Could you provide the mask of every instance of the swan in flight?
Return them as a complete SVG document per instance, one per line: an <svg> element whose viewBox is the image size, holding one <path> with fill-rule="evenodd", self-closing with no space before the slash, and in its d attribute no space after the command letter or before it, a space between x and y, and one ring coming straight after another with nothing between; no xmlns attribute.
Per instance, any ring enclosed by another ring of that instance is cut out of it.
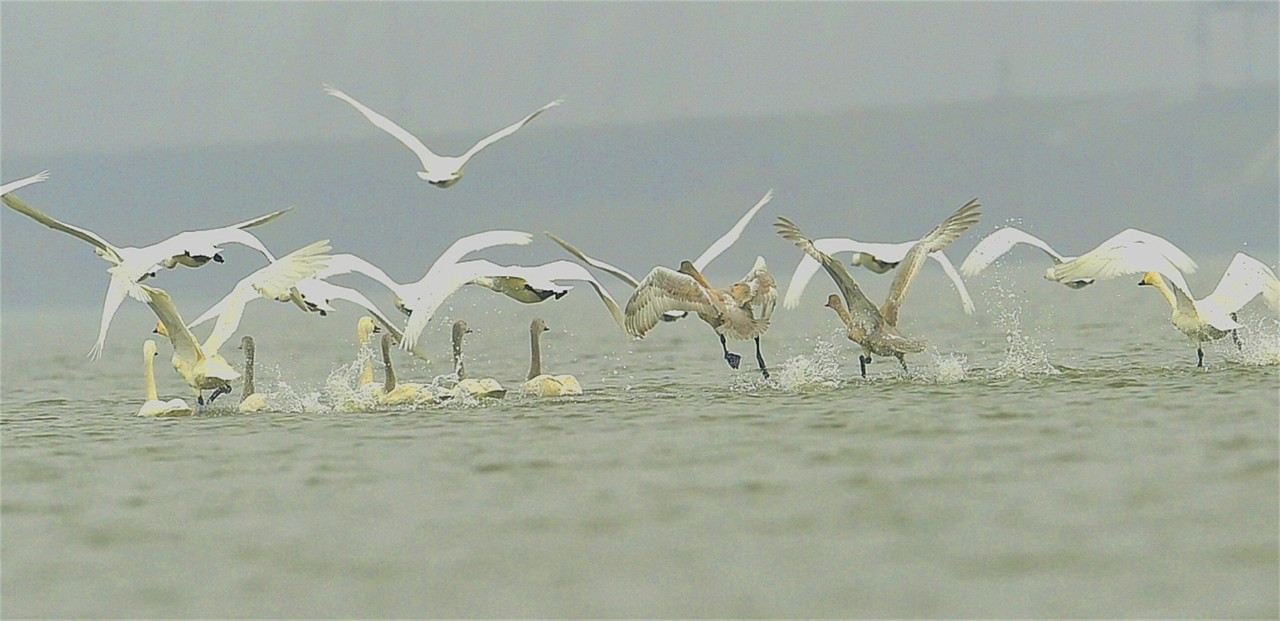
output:
<svg viewBox="0 0 1280 621"><path fill-rule="evenodd" d="M458 320L452 326L452 346L455 370L458 381L457 385L452 389L452 396L457 397L464 393L476 398L503 398L507 392L496 379L490 378L473 379L467 376L462 358L462 343L464 335L473 332L464 320Z"/></svg>
<svg viewBox="0 0 1280 621"><path fill-rule="evenodd" d="M1084 265L1084 271L1100 269L1096 264L1090 267L1090 263L1106 261L1121 249L1132 247L1150 248L1185 273L1195 273L1196 263L1176 246L1163 238L1137 229L1126 229L1108 239L1091 251L1078 257L1063 256L1041 239L1014 227L1002 227L982 239L970 252L960 267L961 274L970 277L975 276L1018 244L1026 244L1041 250L1052 260L1053 265L1045 271L1045 278L1074 289L1079 289L1094 283L1098 277L1090 277L1077 272L1077 266Z"/></svg>
<svg viewBox="0 0 1280 621"><path fill-rule="evenodd" d="M398 383L392 364L390 350L395 338L391 333L384 333L381 342L381 349L384 368L384 384L378 397L379 405L397 405L438 402L438 398L429 388L421 384L413 383Z"/></svg>
<svg viewBox="0 0 1280 621"><path fill-rule="evenodd" d="M522 393L546 397L568 395L581 395L583 391L579 381L572 375L552 375L541 373L540 339L541 333L549 330L544 320L536 317L530 324L531 354L530 369L522 389Z"/></svg>
<svg viewBox="0 0 1280 621"><path fill-rule="evenodd" d="M1280 313L1280 281L1272 270L1260 261L1243 253L1236 253L1212 294L1196 301L1178 271L1171 264L1161 271L1146 271L1138 284L1152 286L1162 294L1172 308L1171 323L1197 346L1197 367L1203 367L1203 343L1219 339L1230 333L1239 347L1235 331L1242 327L1237 321L1236 312L1260 294L1273 311Z"/></svg>
<svg viewBox="0 0 1280 621"><path fill-rule="evenodd" d="M779 235L795 244L824 267L839 289L841 296L832 293L825 304L834 310L846 326L848 338L864 347L859 357L861 377L866 377L866 366L871 360L872 355L896 357L906 371L904 354L924 351L927 342L902 336L897 329L899 310L909 286L929 255L942 250L975 224L981 215L979 203L974 199L964 205L916 243L904 259L896 274L885 302L879 309L869 300L843 264L816 247L792 221L780 216L774 225Z"/></svg>
<svg viewBox="0 0 1280 621"><path fill-rule="evenodd" d="M495 142L514 133L535 117L544 111L563 102L560 98L541 107L519 121L497 131L481 140L460 156L443 156L435 153L429 149L415 136L391 120L362 104L342 91L325 84L324 88L326 93L344 101L352 106L374 125L393 136L411 150L420 160L423 170L417 173L418 177L439 188L447 188L460 181L465 166L474 155Z"/></svg>
<svg viewBox="0 0 1280 621"><path fill-rule="evenodd" d="M7 194L32 184L42 182L49 178L49 171L46 170L31 176L0 185L0 195Z"/></svg>
<svg viewBox="0 0 1280 621"><path fill-rule="evenodd" d="M251 413L258 412L266 407L266 401L264 395L256 392L254 382L255 360L255 343L251 335L242 336L240 349L244 352L245 359L242 388L242 397L237 409L240 413Z"/></svg>
<svg viewBox="0 0 1280 621"><path fill-rule="evenodd" d="M177 398L167 401L162 401L158 399L153 367L153 359L158 353L156 344L154 340L149 339L144 342L143 351L144 368L146 384L146 401L139 409L137 416L144 417L169 416L183 416L192 414L193 410L184 400Z"/></svg>
<svg viewBox="0 0 1280 621"><path fill-rule="evenodd" d="M296 288L298 282L313 275L327 264L330 257L326 254L331 248L328 240L320 240L307 245L257 270L239 281L230 292L187 326L188 330L216 317L215 327L206 342L205 348L211 347L215 350L235 333L243 316L245 307L251 300L263 298L286 302L292 301L304 311L308 310Z"/></svg>
<svg viewBox="0 0 1280 621"><path fill-rule="evenodd" d="M770 375L760 351L760 338L768 329L777 296L775 281L763 257L757 257L752 269L739 281L725 288L714 288L690 261L682 261L678 270L657 266L640 282L626 305L625 318L627 332L640 339L659 322L664 313L675 310L695 313L717 333L727 362L734 370L739 367L741 356L727 350L726 337L742 340L755 340L756 358L761 374L767 379ZM755 306L762 309L758 317L755 312Z"/></svg>
<svg viewBox="0 0 1280 621"><path fill-rule="evenodd" d="M851 265L863 267L880 275L900 265L918 240L896 243L861 242L846 238L824 238L813 240L813 245L820 250L831 255L843 252L853 252ZM791 309L798 307L805 287L820 267L819 262L805 254L793 273L783 300L784 307ZM951 281L960 297L965 314L974 313L974 305L965 285L950 260L941 250L927 255L938 263Z"/></svg>
<svg viewBox="0 0 1280 621"><path fill-rule="evenodd" d="M735 243L758 211L772 200L773 192L770 188L756 204L752 207L723 235L712 243L704 252L691 262L694 269L700 272L705 270L707 265ZM639 286L640 281L624 270L607 263L588 256L577 248L553 234L545 231L545 234L577 259L589 266L610 274L629 285L633 290ZM688 315L686 311L672 310L662 314L661 319L665 321L675 321Z"/></svg>
<svg viewBox="0 0 1280 621"><path fill-rule="evenodd" d="M108 269L110 280L104 303L98 337L88 356L95 360L101 357L108 328L114 314L126 296L146 302L145 294L139 287L140 282L155 275L162 267L171 269L177 266L199 267L210 261L223 262L219 245L227 243L237 243L258 250L271 262L276 259L257 238L246 230L271 221L289 211L291 207L226 227L204 230L182 232L156 244L144 247L117 247L92 231L61 222L32 207L11 194L5 194L0 198L6 205L48 227L76 237L94 246L96 254L112 265Z"/></svg>

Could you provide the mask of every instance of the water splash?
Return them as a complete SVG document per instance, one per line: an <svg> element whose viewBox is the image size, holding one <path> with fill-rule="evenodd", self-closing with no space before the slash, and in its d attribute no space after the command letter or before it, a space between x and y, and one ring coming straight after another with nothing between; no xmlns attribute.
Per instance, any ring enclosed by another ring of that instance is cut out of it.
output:
<svg viewBox="0 0 1280 621"><path fill-rule="evenodd" d="M1022 326L1021 317L1026 304L1026 295L1003 278L997 278L987 292L993 323L1005 333L1006 349L1003 357L992 372L993 377L1002 378L1015 377L1019 378L1057 374L1058 370L1050 363L1046 345L1051 344L1053 339L1043 340L1034 334L1028 334Z"/></svg>
<svg viewBox="0 0 1280 621"><path fill-rule="evenodd" d="M731 389L742 392L753 391L765 386L788 392L798 392L814 390L828 390L837 388L845 384L841 365L844 355L837 343L824 339L818 339L811 354L807 355L801 354L787 359L779 366L770 366L771 377L767 381L758 375L738 375Z"/></svg>
<svg viewBox="0 0 1280 621"><path fill-rule="evenodd" d="M1255 314L1248 317L1241 317L1239 322L1245 327L1238 331L1241 347L1237 353L1227 355L1246 365L1261 366L1273 366L1280 365L1280 320ZM1236 348L1229 346L1228 351Z"/></svg>
<svg viewBox="0 0 1280 621"><path fill-rule="evenodd" d="M935 383L950 384L961 382L967 379L966 365L968 360L964 354L956 353L941 354L934 352L933 361L936 368Z"/></svg>

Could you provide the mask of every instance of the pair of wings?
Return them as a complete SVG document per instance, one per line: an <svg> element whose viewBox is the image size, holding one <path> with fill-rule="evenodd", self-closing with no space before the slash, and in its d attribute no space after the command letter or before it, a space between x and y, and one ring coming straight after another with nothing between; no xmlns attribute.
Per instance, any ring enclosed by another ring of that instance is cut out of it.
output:
<svg viewBox="0 0 1280 621"><path fill-rule="evenodd" d="M966 276L975 276L1018 244L1028 245L1044 252L1055 264L1054 273L1057 280L1061 282L1096 279L1106 279L1147 271L1159 272L1186 290L1182 273L1194 273L1197 267L1196 263L1178 247L1162 237L1132 228L1126 229L1107 239L1091 250L1077 257L1064 256L1040 238L1013 227L1003 227L984 237L970 252L960 267L960 272Z"/></svg>
<svg viewBox="0 0 1280 621"><path fill-rule="evenodd" d="M710 288L696 267L691 269L696 275L659 266L654 268L638 285L627 303L625 316L627 332L633 336L642 337L670 312L693 312L705 317L719 317L718 331L739 338L752 338L761 334L767 329L777 298L775 281L763 257L758 256L750 271L727 289ZM758 318L753 310L756 306L762 308Z"/></svg>
<svg viewBox="0 0 1280 621"><path fill-rule="evenodd" d="M830 255L846 252L860 253L871 256L876 261L892 264L900 264L910 249L918 241L911 241L893 244L887 243L863 242L846 238L825 238L811 241L815 247ZM796 268L789 282L783 303L786 308L795 308L799 306L801 296L808 283L821 267L820 263L812 257L806 254ZM926 255L937 262L951 281L959 296L966 314L973 314L975 307L967 289L952 263L941 250Z"/></svg>

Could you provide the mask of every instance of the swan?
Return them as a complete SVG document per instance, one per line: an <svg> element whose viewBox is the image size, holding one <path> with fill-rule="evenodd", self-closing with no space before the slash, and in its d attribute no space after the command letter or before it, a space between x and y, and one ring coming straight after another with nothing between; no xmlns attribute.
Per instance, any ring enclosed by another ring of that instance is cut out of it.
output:
<svg viewBox="0 0 1280 621"><path fill-rule="evenodd" d="M390 353L390 349L395 337L389 333L384 333L381 342L381 348L384 366L384 384L378 397L379 405L393 405L412 404L426 402L434 402L438 399L429 388L421 384L413 383L398 383L393 368Z"/></svg>
<svg viewBox="0 0 1280 621"><path fill-rule="evenodd" d="M330 256L326 254L330 249L329 240L320 240L307 245L268 264L240 280L229 293L189 324L188 329L193 328L213 318L217 318L213 331L206 341L206 348L211 346L216 351L238 328L248 302L255 299L264 298L287 302L292 301L305 311L307 307L296 290L296 283L313 275L327 263Z"/></svg>
<svg viewBox="0 0 1280 621"><path fill-rule="evenodd" d="M192 414L193 410L184 400L177 398L167 401L162 401L158 399L153 367L153 359L158 354L155 340L148 339L143 344L143 355L146 386L146 401L139 409L137 416L153 417L158 416L183 416Z"/></svg>
<svg viewBox="0 0 1280 621"><path fill-rule="evenodd" d="M535 117L550 108L561 104L563 100L557 99L541 107L521 120L495 132L477 143L461 156L443 156L435 153L429 149L415 136L391 120L362 104L342 91L325 84L324 88L326 93L344 101L361 113L369 121L398 140L411 150L420 160L423 170L417 173L418 177L437 187L447 188L460 181L465 166L474 155L495 142L514 133Z"/></svg>
<svg viewBox="0 0 1280 621"><path fill-rule="evenodd" d="M705 270L707 265L735 243L740 237L745 228L760 209L772 200L774 190L770 189L726 233L712 243L705 251L690 263L699 272ZM627 272L608 263L590 257L569 243L549 232L543 232L550 238L572 255L587 265L610 274L629 285L634 290L641 282ZM687 311L671 310L662 314L661 319L665 321L675 321L687 316Z"/></svg>
<svg viewBox="0 0 1280 621"><path fill-rule="evenodd" d="M61 222L37 210L11 194L5 194L0 198L7 206L53 229L67 233L93 245L97 255L112 265L107 269L111 277L105 298L98 337L87 357L95 360L100 358L111 319L126 296L145 302L145 295L139 287L140 282L155 275L162 267L171 269L179 265L198 268L210 261L223 262L219 244L236 243L258 250L271 262L276 259L255 236L245 230L271 221L289 211L291 207L226 227L204 230L182 232L156 244L144 247L117 247L92 231Z"/></svg>
<svg viewBox="0 0 1280 621"><path fill-rule="evenodd" d="M816 247L792 221L780 216L774 225L779 235L795 244L824 267L839 289L842 296L829 295L826 305L834 310L847 327L847 338L863 346L863 352L859 357L861 377L866 377L866 365L871 361L871 354L896 357L905 371L906 367L904 354L922 352L928 344L924 341L908 338L897 332L899 310L911 282L929 254L942 250L976 223L981 215L979 202L975 199L965 204L917 242L907 254L896 274L885 302L879 309L869 300L843 264Z"/></svg>
<svg viewBox="0 0 1280 621"><path fill-rule="evenodd" d="M1108 253L1114 253L1116 249L1138 244L1152 248L1184 273L1195 273L1196 263L1172 243L1158 236L1132 228L1124 230L1108 239L1091 251L1078 257L1062 256L1046 242L1015 227L1001 227L981 240L970 252L960 267L961 274L970 277L975 276L1018 244L1026 244L1041 250L1052 260L1053 266L1047 269L1044 277L1073 289L1079 289L1094 283L1098 278L1078 275L1072 276L1078 264L1087 264Z"/></svg>
<svg viewBox="0 0 1280 621"><path fill-rule="evenodd" d="M199 406L205 404L201 391L208 389L213 390L208 403L212 403L219 395L231 392L231 382L241 377L216 350L220 343L207 343L201 346L182 320L169 295L161 289L139 284L140 288L146 293L146 302L152 309L159 319L155 332L170 339L174 351L171 362L174 368L196 394Z"/></svg>
<svg viewBox="0 0 1280 621"><path fill-rule="evenodd" d="M851 265L863 267L875 273L882 274L897 267L905 258L910 249L918 240L899 243L862 242L846 238L825 238L812 241L815 247L830 255L845 252L853 252ZM821 266L817 261L805 254L793 273L783 299L784 307L790 309L798 307L805 287ZM938 263L951 281L960 298L965 314L973 314L975 307L967 289L951 261L941 250L927 255Z"/></svg>
<svg viewBox="0 0 1280 621"><path fill-rule="evenodd" d="M251 336L247 335L241 338L241 347L245 357L245 370L243 374L242 398L237 408L238 412L247 413L258 412L266 407L266 401L264 395L255 391L254 378L255 356L255 345L254 340Z"/></svg>
<svg viewBox="0 0 1280 621"><path fill-rule="evenodd" d="M550 375L541 373L540 339L541 333L549 329L542 318L534 318L530 326L531 352L530 369L522 389L522 393L543 396L580 395L584 392L577 378L572 375Z"/></svg>
<svg viewBox="0 0 1280 621"><path fill-rule="evenodd" d="M655 267L640 283L627 302L625 320L628 333L641 338L659 322L662 315L671 310L694 312L717 333L727 362L734 370L739 367L741 356L727 350L726 336L739 340L755 340L756 358L761 374L767 379L770 375L760 351L760 338L768 329L777 296L775 281L763 257L757 257L752 269L742 279L726 288L715 289L689 260L682 261L677 271L661 266ZM762 309L758 318L754 311L756 306Z"/></svg>
<svg viewBox="0 0 1280 621"><path fill-rule="evenodd" d="M455 372L458 378L457 385L452 389L451 394L455 398L465 393L476 398L503 398L507 391L494 378L486 378L476 379L467 377L461 355L463 336L472 331L464 320L458 320L452 326L452 342Z"/></svg>
<svg viewBox="0 0 1280 621"><path fill-rule="evenodd" d="M7 194L32 184L42 182L48 179L50 175L48 169L37 174L14 181L0 185L0 195Z"/></svg>
<svg viewBox="0 0 1280 621"><path fill-rule="evenodd" d="M1219 339L1230 333L1237 346L1241 345L1235 331L1243 326L1237 323L1236 312L1260 294L1273 311L1280 313L1280 281L1272 270L1256 258L1237 252L1211 295L1197 301L1183 283L1177 284L1180 279L1163 277L1162 272L1146 271L1138 284L1153 287L1161 293L1172 309L1171 323L1197 346L1197 367L1203 367L1203 343Z"/></svg>

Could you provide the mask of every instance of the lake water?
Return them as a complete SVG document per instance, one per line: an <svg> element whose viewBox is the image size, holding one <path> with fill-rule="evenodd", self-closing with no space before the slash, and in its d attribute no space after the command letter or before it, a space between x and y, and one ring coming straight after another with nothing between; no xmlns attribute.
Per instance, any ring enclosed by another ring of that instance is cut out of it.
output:
<svg viewBox="0 0 1280 621"><path fill-rule="evenodd" d="M1247 308L1243 350L1223 341L1206 347L1206 369L1196 369L1194 348L1170 324L1160 296L1125 279L1074 291L1037 279L1032 271L972 287L980 312L967 318L942 278L925 273L903 310L903 329L933 343L904 376L893 360L876 360L866 381L857 376L857 348L839 335L836 316L820 306L830 284L819 274L799 311L780 310L763 342L772 381L750 370L751 343L730 343L744 358L742 371L728 369L712 331L695 319L660 326L642 342L622 337L585 286L556 303L525 306L469 290L457 296L423 336L440 359L424 364L396 354L402 380L425 381L449 371L447 321L460 316L480 330L467 340L468 370L517 386L527 367L527 322L542 315L553 329L542 340L545 370L578 375L588 392L581 397L547 400L510 395L502 401L355 412L334 407L342 388L355 380L355 308L322 319L266 302L253 303L243 331L257 337L260 387L274 412L245 415L231 412L238 390L199 416L176 419L135 418L143 397L140 352L154 319L144 306L127 301L112 327L104 360L87 362L98 311L6 312L3 317L2 580L4 617L596 616L1010 616L1277 617L1279 611L1280 328L1259 301ZM161 340L156 369L162 397L192 397L168 364L169 344ZM1191 280L1197 290L1210 288L1226 259ZM858 274L869 290L883 291L887 278ZM243 360L232 342L222 353L236 366ZM185 315L203 310L175 299Z"/></svg>

